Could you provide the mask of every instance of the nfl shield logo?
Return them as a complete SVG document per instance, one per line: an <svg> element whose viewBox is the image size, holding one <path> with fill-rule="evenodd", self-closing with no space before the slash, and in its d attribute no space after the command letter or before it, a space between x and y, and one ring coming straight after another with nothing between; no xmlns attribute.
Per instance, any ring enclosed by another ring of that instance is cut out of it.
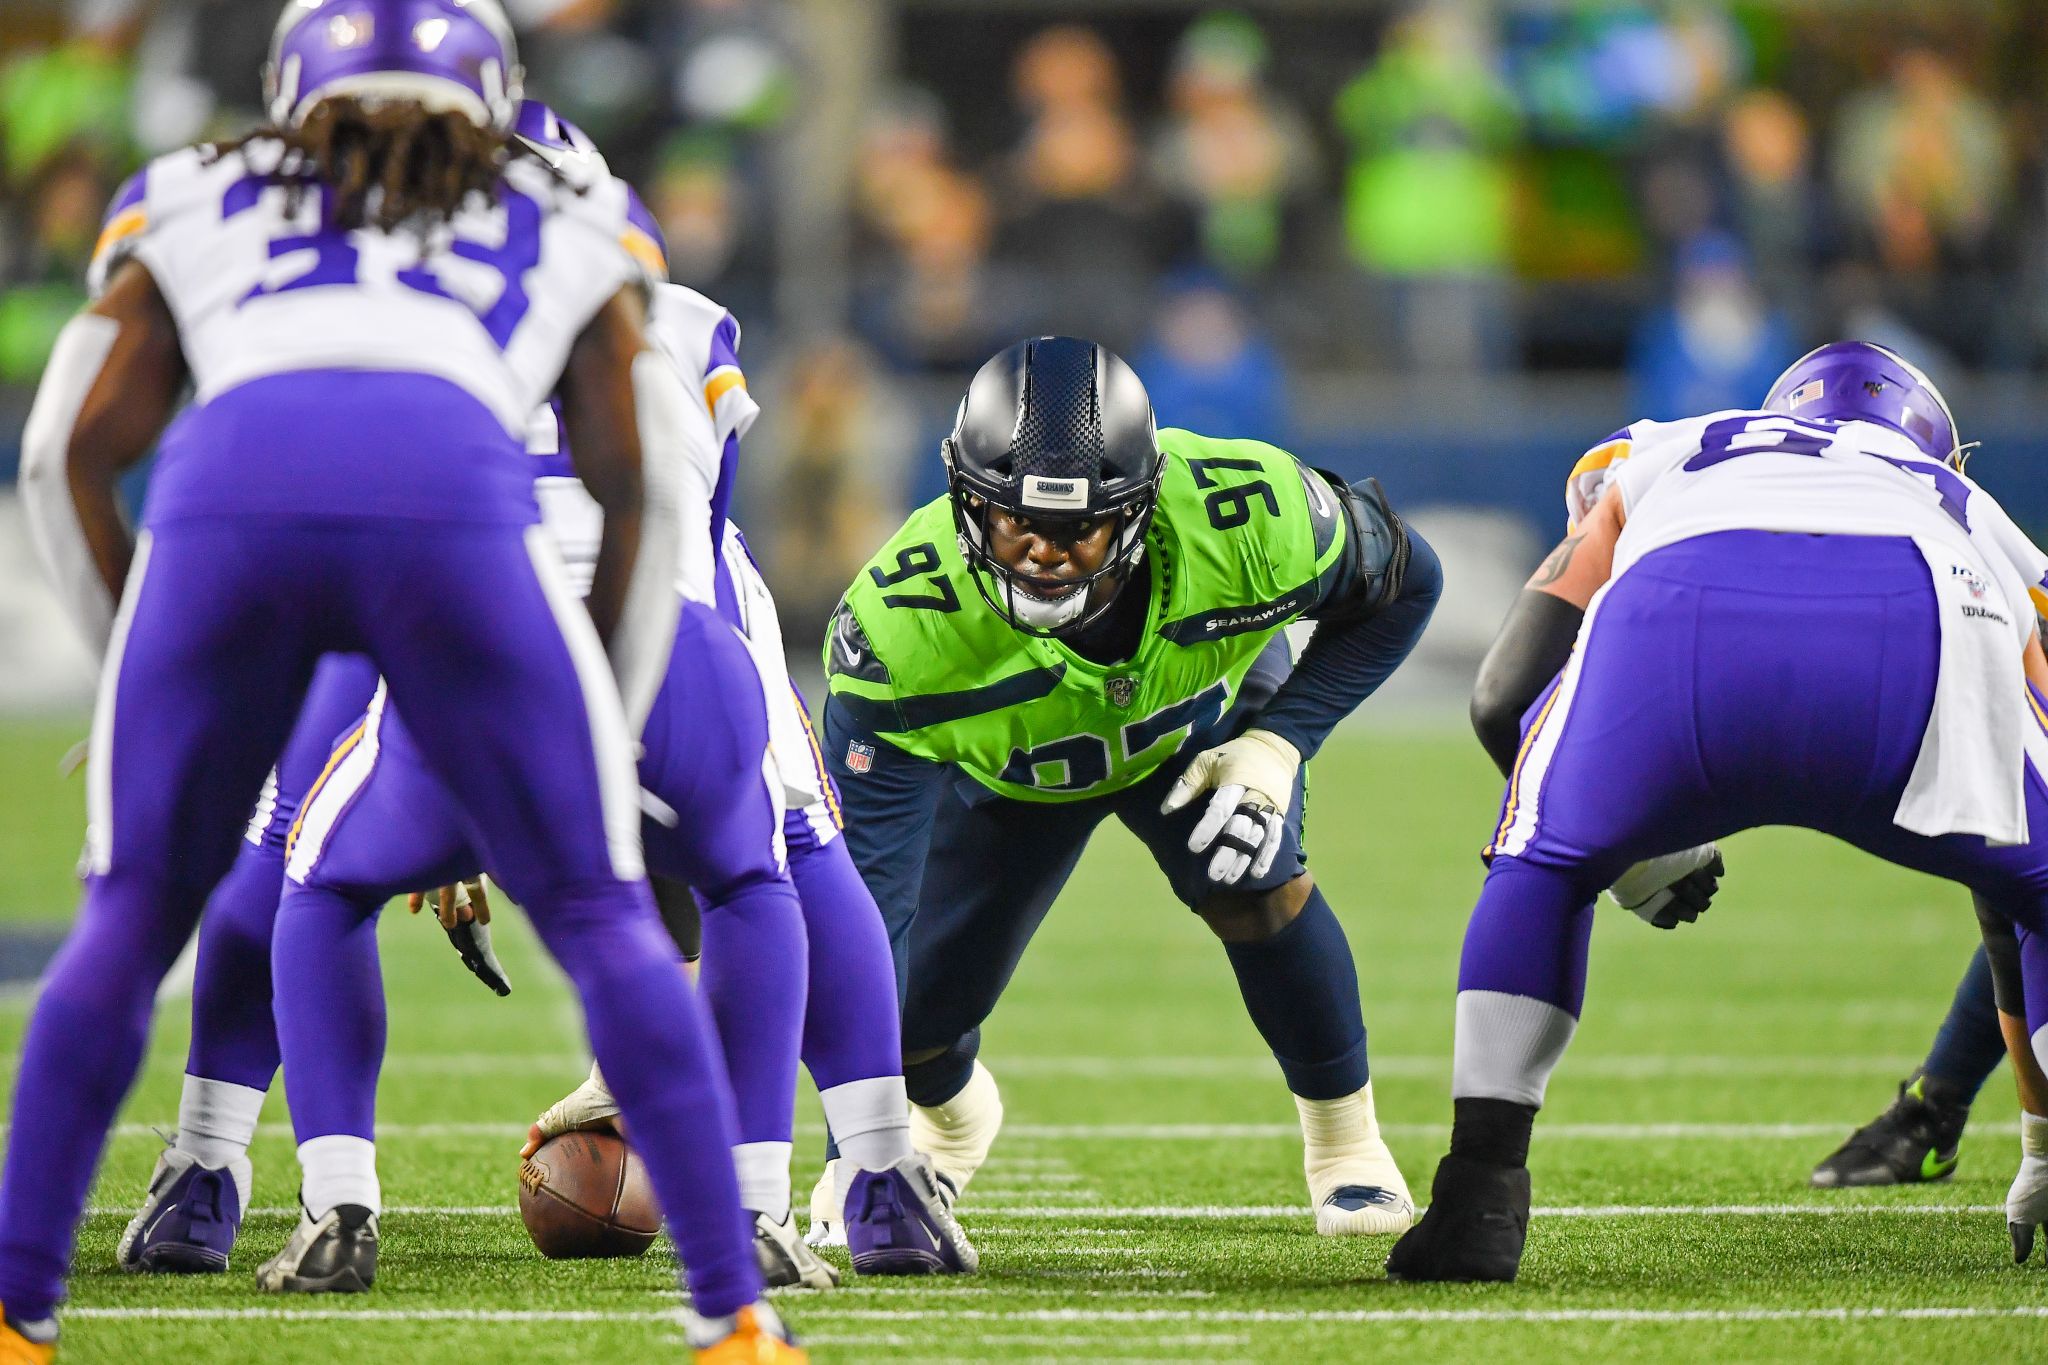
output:
<svg viewBox="0 0 2048 1365"><path fill-rule="evenodd" d="M1113 704L1120 708L1128 707L1134 699L1137 683L1137 679L1127 676L1109 678L1105 683L1105 691L1108 698Z"/></svg>
<svg viewBox="0 0 2048 1365"><path fill-rule="evenodd" d="M864 774L870 771L876 751L872 745L856 740L850 740L845 759L847 769L854 774Z"/></svg>

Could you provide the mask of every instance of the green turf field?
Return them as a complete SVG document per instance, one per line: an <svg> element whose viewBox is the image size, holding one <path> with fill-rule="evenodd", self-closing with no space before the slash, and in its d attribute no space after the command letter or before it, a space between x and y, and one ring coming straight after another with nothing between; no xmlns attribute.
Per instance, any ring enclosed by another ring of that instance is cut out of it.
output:
<svg viewBox="0 0 2048 1365"><path fill-rule="evenodd" d="M2010 1081L1995 1078L1952 1184L1824 1197L1803 1187L1809 1164L1878 1107L1921 1051L1973 940L1963 896L1808 835L1772 832L1735 841L1724 896L1703 925L1665 935L1611 909L1602 915L1584 1028L1554 1081L1532 1155L1538 1214L1521 1282L1511 1287L1404 1287L1381 1279L1386 1242L1318 1240L1307 1217L1291 1103L1237 1003L1223 956L1199 923L1176 907L1138 846L1112 830L1094 848L986 1032L985 1056L1003 1086L1011 1125L961 1208L984 1257L976 1280L868 1283L781 1300L822 1360L1665 1360L2038 1359L2048 1354L2048 1272L2011 1266L1998 1206L2016 1161ZM286 1234L295 1170L280 1097L257 1144L257 1202L232 1274L196 1283L129 1279L110 1270L115 1239L174 1111L186 1029L181 1000L164 1009L145 1081L123 1116L80 1248L64 1358L77 1361L595 1360L680 1358L665 1244L641 1262L551 1265L536 1257L512 1211L516 1142L527 1120L582 1075L575 1011L513 914L500 938L517 990L501 1002L474 984L430 926L395 913L384 926L392 1021L382 1109L386 1220L378 1289L365 1299L283 1301L254 1293L250 1271ZM1309 826L1312 861L1351 932L1371 1024L1381 1119L1420 1196L1444 1144L1454 963L1497 787L1475 745L1448 733L1434 738L1340 738L1317 764ZM17 918L67 909L78 793L49 774L73 732L51 726L11 731L0 748L0 912ZM808 1100L800 1111L799 1188L808 1189L818 1118ZM0 1026L19 1038L18 1001Z"/></svg>

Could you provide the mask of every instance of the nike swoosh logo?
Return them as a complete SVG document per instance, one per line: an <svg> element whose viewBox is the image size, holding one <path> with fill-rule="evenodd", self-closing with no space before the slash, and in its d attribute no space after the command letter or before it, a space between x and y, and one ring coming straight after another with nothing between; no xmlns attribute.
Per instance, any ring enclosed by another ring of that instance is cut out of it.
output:
<svg viewBox="0 0 2048 1365"><path fill-rule="evenodd" d="M1943 1160L1935 1150L1930 1150L1923 1154L1920 1170L1921 1179L1930 1181L1940 1179L1951 1173L1959 1165L1959 1148L1958 1152Z"/></svg>

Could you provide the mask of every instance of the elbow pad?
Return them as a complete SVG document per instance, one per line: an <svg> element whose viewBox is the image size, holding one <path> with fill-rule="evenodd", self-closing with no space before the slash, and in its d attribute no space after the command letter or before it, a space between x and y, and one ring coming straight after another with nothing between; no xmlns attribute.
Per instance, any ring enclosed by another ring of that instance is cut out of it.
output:
<svg viewBox="0 0 2048 1365"><path fill-rule="evenodd" d="M1341 604L1317 613L1318 621L1332 623L1361 620L1376 615L1401 596L1411 553L1407 529L1392 508L1378 480L1370 477L1358 485L1347 484L1339 475L1318 468L1315 472L1330 485L1345 516L1349 538L1347 556L1351 588Z"/></svg>
<svg viewBox="0 0 2048 1365"><path fill-rule="evenodd" d="M68 464L75 428L87 397L101 373L120 333L120 325L110 318L87 312L72 319L59 333L24 428L19 485L32 542L68 613L97 658L104 658L117 607L100 574L80 524L71 491Z"/></svg>

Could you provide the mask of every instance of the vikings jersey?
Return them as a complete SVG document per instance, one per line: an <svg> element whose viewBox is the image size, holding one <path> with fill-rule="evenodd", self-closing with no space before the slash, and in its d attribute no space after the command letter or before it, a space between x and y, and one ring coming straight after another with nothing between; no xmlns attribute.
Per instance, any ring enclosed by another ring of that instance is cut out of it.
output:
<svg viewBox="0 0 2048 1365"><path fill-rule="evenodd" d="M663 281L652 285L648 332L657 347L674 362L686 388L703 400L702 408L691 407L684 450L682 512L685 520L678 588L692 600L713 603L717 553L728 519L738 444L758 414L738 362L739 327L729 312L700 293ZM527 449L535 461L535 495L546 527L560 548L573 585L586 592L594 570L602 526L602 511L575 476L565 445L558 411L552 403L534 412L527 434ZM708 503L710 531L706 535L703 520Z"/></svg>
<svg viewBox="0 0 2048 1365"><path fill-rule="evenodd" d="M1118 791L1142 780L1227 711L1255 658L1278 630L1315 608L1345 555L1348 524L1328 483L1285 451L1256 441L1215 439L1167 428L1157 435L1166 457L1158 507L1145 539L1150 599L1136 656L1108 666L1078 655L1059 639L1020 634L987 602L959 549L950 504L944 496L918 510L857 576L834 619L824 655L832 699L857 725L920 758L954 764L999 795L1041 802L1077 800Z"/></svg>
<svg viewBox="0 0 2048 1365"><path fill-rule="evenodd" d="M1650 550L1723 530L1748 529L1845 535L1903 535L1952 547L2014 610L2010 619L2023 644L2034 632L2028 597L2041 602L2048 559L2016 526L1998 503L1966 476L1889 428L1866 422L1799 419L1781 412L1727 411L1672 423L1638 422L1610 441L1604 480L1619 492L1626 518L1615 552L1616 577Z"/></svg>
<svg viewBox="0 0 2048 1365"><path fill-rule="evenodd" d="M640 271L629 249L626 190L608 175L577 186L536 162L517 157L507 166L495 204L466 206L444 230L427 235L369 227L345 231L325 224L324 190L309 184L299 193L269 173L281 155L277 143L258 141L240 151L191 147L156 159L122 188L110 209L90 270L91 288L100 292L116 265L131 257L145 264L172 312L200 403L257 378L306 370L398 371L439 376L472 394L515 436L552 392L574 339L603 303Z"/></svg>

